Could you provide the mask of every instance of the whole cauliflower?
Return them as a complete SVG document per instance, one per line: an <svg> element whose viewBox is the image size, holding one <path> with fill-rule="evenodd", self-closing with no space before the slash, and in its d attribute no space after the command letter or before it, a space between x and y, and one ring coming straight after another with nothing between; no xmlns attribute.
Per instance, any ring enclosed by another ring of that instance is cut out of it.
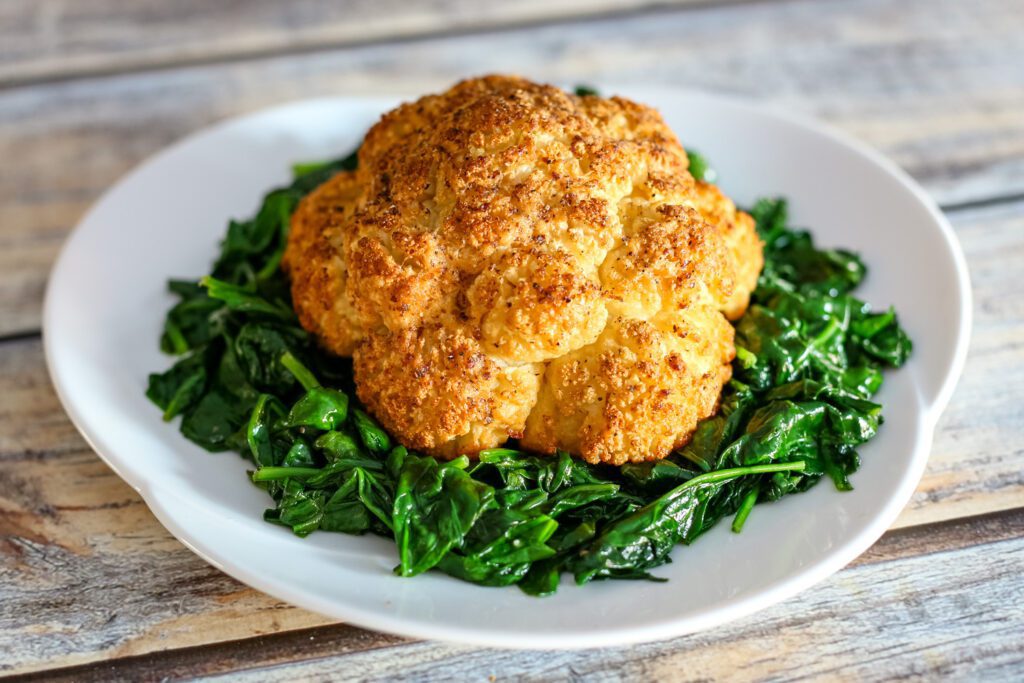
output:
<svg viewBox="0 0 1024 683"><path fill-rule="evenodd" d="M563 448L591 462L621 463L661 458L688 441L698 421L714 412L734 354L733 329L727 319L743 314L762 265L762 248L751 219L713 186L690 177L686 153L657 111L621 98L580 97L518 78L494 76L467 81L387 113L366 135L356 172L342 172L305 199L295 213L284 264L291 277L294 304L302 324L331 352L353 357L358 396L381 423L409 447L447 457L497 446L514 437L526 448L547 453Z"/></svg>

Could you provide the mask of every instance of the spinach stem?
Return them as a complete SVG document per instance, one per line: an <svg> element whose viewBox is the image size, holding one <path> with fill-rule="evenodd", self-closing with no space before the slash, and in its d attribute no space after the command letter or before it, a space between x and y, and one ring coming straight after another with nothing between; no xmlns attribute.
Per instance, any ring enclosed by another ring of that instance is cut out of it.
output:
<svg viewBox="0 0 1024 683"><path fill-rule="evenodd" d="M297 478L304 478L314 476L322 472L320 468L300 467L271 467L262 467L252 473L252 479L254 482L279 480L292 477Z"/></svg>
<svg viewBox="0 0 1024 683"><path fill-rule="evenodd" d="M168 317L164 327L172 346L172 350L175 355L181 355L189 350L189 345L180 328L176 323Z"/></svg>
<svg viewBox="0 0 1024 683"><path fill-rule="evenodd" d="M298 360L290 351L286 351L281 357L280 361L293 375L302 385L304 389L308 391L321 386L315 375Z"/></svg>
<svg viewBox="0 0 1024 683"><path fill-rule="evenodd" d="M314 162L296 163L292 165L291 169L293 177L296 179L308 174L323 169L334 162L328 161L320 161L318 162Z"/></svg>
<svg viewBox="0 0 1024 683"><path fill-rule="evenodd" d="M737 512L733 522L731 528L734 533L740 533L748 517L757 501L760 489L754 488L744 498Z"/></svg>
<svg viewBox="0 0 1024 683"><path fill-rule="evenodd" d="M805 461L799 461L785 462L717 470L700 474L681 486L694 486L706 483L713 483L728 480L747 475L788 471L801 471L805 469Z"/></svg>

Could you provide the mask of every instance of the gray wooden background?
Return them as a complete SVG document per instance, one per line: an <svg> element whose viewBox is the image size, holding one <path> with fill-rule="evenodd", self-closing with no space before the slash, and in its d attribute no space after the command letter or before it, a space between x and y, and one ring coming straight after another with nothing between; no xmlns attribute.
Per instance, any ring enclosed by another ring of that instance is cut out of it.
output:
<svg viewBox="0 0 1024 683"><path fill-rule="evenodd" d="M953 678L985 681L1024 677L1024 173L1024 2L1020 0L757 0L707 1L583 0L276 2L269 0L0 0L0 674L32 674L51 680L164 679L217 673L253 680L381 679L542 680L566 678L700 680ZM90 204L125 171L170 142L213 121L292 99L332 94L426 91L445 87L457 78L492 71L514 72L543 80L665 83L752 96L824 119L882 150L916 178L942 206L965 246L975 292L975 330L965 374L938 431L928 470L909 507L875 547L832 579L774 608L712 631L658 644L580 653L527 653L404 640L334 623L251 590L205 564L167 534L136 495L95 456L63 415L44 369L40 339L40 306L49 268L62 241Z"/></svg>

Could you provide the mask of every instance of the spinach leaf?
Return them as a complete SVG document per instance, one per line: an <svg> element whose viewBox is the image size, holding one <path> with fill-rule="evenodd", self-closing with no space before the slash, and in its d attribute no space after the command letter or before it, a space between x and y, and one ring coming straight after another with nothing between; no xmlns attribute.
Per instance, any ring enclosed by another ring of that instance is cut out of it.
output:
<svg viewBox="0 0 1024 683"><path fill-rule="evenodd" d="M246 439L250 449L252 459L259 465L268 466L277 465L284 455L279 459L274 436L275 426L284 415L284 408L276 398L268 394L261 394L252 409L247 426Z"/></svg>
<svg viewBox="0 0 1024 683"><path fill-rule="evenodd" d="M472 478L464 469L468 463L464 458L441 464L435 458L408 455L402 464L396 485L393 518L400 563L396 572L403 576L413 576L434 567L452 549L461 545L466 535L484 512L491 506L494 496L494 488Z"/></svg>
<svg viewBox="0 0 1024 683"><path fill-rule="evenodd" d="M374 453L383 453L388 451L391 447L391 440L389 436L368 414L361 410L357 409L353 411L353 419L355 428L364 446Z"/></svg>
<svg viewBox="0 0 1024 683"><path fill-rule="evenodd" d="M294 328L262 323L246 322L236 332L232 341L232 348L239 366L248 382L263 391L292 392L296 384L295 375L284 365L283 358L286 353L294 354L300 349L306 350L307 342L305 334Z"/></svg>
<svg viewBox="0 0 1024 683"><path fill-rule="evenodd" d="M200 351L184 357L168 370L163 373L154 373L150 375L146 395L151 401L164 410L163 419L169 421L195 404L205 394L207 382L207 353Z"/></svg>
<svg viewBox="0 0 1024 683"><path fill-rule="evenodd" d="M712 183L717 179L717 173L709 164L703 155L692 149L686 149L689 165L689 172L697 181Z"/></svg>
<svg viewBox="0 0 1024 683"><path fill-rule="evenodd" d="M223 307L222 303L207 296L205 290L187 290L182 287L171 286L171 290L181 296L181 300L169 311L165 319L163 331L160 342L161 350L169 354L179 355L208 344L221 332L221 319L218 313Z"/></svg>
<svg viewBox="0 0 1024 683"><path fill-rule="evenodd" d="M671 549L678 543L703 530L705 523L704 517L714 497L727 482L743 476L784 471L800 471L804 465L800 460L795 462L726 469L702 474L682 484L630 514L617 520L606 528L595 540L581 550L567 562L566 567L574 576L577 583L581 584L596 578L647 578L647 570L664 563Z"/></svg>
<svg viewBox="0 0 1024 683"><path fill-rule="evenodd" d="M307 426L326 431L332 430L342 425L347 415L348 403L348 396L342 392L321 387L315 387L308 390L304 396L293 406L288 414L287 421L288 425L294 427Z"/></svg>
<svg viewBox="0 0 1024 683"><path fill-rule="evenodd" d="M181 432L188 439L208 450L213 452L240 448L245 441L244 436L239 439L239 434L250 412L249 406L239 403L238 399L219 385L216 385L201 397L195 405L185 413L181 423Z"/></svg>
<svg viewBox="0 0 1024 683"><path fill-rule="evenodd" d="M206 275L199 283L206 288L209 297L224 302L229 310L240 313L259 314L289 322L294 318L294 313L288 306L278 302L272 302L249 288L229 283Z"/></svg>

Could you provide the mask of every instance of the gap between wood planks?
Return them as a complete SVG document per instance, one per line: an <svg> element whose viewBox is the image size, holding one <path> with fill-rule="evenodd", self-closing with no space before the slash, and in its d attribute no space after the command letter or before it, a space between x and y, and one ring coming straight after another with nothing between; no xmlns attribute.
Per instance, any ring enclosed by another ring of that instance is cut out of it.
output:
<svg viewBox="0 0 1024 683"><path fill-rule="evenodd" d="M29 70L24 74L11 74L0 76L0 90L31 85L71 81L80 79L169 70L178 68L238 62L370 46L407 44L439 39L491 34L532 28L593 23L602 21L739 6L766 4L784 4L792 0L691 0L682 4L673 3L668 0L653 0L650 4L624 9L609 8L573 14L554 14L550 16L524 19L500 19L493 21L478 19L479 23L453 27L415 30L390 35L382 34L359 37L341 37L333 39L310 39L298 44L252 48L237 48L220 53L214 52L202 55L156 56L138 56L133 62L76 66L39 73Z"/></svg>
<svg viewBox="0 0 1024 683"><path fill-rule="evenodd" d="M998 207L1005 204L1011 204L1024 201L1024 192L1020 193L1014 193L959 202L954 202L938 205L943 213L954 214L979 209L984 209Z"/></svg>
<svg viewBox="0 0 1024 683"><path fill-rule="evenodd" d="M186 676L209 675L323 658L411 644L418 641L370 631L346 624L336 624L159 652L102 662L48 670L2 679L28 681L40 680L85 682L89 681L169 679ZM847 567L857 567L946 552L1019 538L1024 524L1024 507L976 516L921 525L888 532L873 546Z"/></svg>

